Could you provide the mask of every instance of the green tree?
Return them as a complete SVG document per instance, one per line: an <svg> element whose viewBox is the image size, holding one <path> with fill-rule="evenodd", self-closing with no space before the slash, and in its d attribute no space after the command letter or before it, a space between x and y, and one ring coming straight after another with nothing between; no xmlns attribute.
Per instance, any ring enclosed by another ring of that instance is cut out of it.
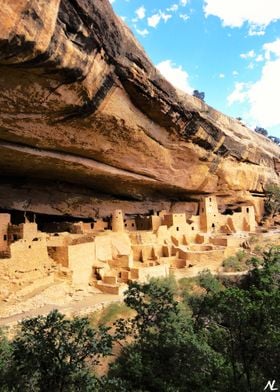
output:
<svg viewBox="0 0 280 392"><path fill-rule="evenodd" d="M265 204L265 208L266 216L269 216L273 217L279 213L280 213L280 187L276 184L270 184L266 187L265 191L266 197Z"/></svg>
<svg viewBox="0 0 280 392"><path fill-rule="evenodd" d="M118 332L122 331L119 336L125 337L125 332L134 339L123 347L121 354L111 368L109 377L123 380L126 384L129 391L151 391L155 392L188 391L217 391L220 383L223 379L224 363L222 356L214 352L208 344L202 334L195 334L193 330L193 321L187 314L185 308L174 299L174 290L169 286L168 281L154 280L149 283L143 285L136 283L131 284L125 298L126 304L136 311L135 318L127 320L120 320L117 324Z"/></svg>
<svg viewBox="0 0 280 392"><path fill-rule="evenodd" d="M225 391L234 391L243 390L250 391L263 390L267 379L275 379L280 373L280 284L280 255L278 249L273 249L264 255L264 259L260 267L254 260L255 267L247 276L241 287L233 287L200 298L201 306L197 306L198 298L193 308L194 316L198 318L196 325L196 333L204 333L211 348L222 355L229 370L224 387Z"/></svg>
<svg viewBox="0 0 280 392"><path fill-rule="evenodd" d="M97 389L98 384L91 370L94 366L98 364L101 356L110 355L112 346L112 339L105 327L101 327L97 330L92 329L87 318L80 318L68 319L63 315L57 311L53 311L46 316L40 316L22 321L20 330L12 343L13 349L13 358L14 376L15 384L10 386L17 391L25 391L30 390L43 392L70 391L93 391Z"/></svg>
<svg viewBox="0 0 280 392"><path fill-rule="evenodd" d="M0 390L1 392L8 391L8 387L9 371L11 362L12 352L12 348L4 332L0 328Z"/></svg>

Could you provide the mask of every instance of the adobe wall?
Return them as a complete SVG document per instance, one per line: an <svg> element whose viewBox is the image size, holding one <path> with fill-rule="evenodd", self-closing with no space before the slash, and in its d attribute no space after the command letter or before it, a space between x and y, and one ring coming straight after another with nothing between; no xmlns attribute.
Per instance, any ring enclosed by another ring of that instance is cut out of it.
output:
<svg viewBox="0 0 280 392"><path fill-rule="evenodd" d="M22 238L28 241L31 241L38 236L38 228L36 223L27 222L19 225L21 229L22 233Z"/></svg>
<svg viewBox="0 0 280 392"><path fill-rule="evenodd" d="M150 278L159 278L168 277L169 275L169 268L167 265L163 264L155 266L151 267L147 267L138 269L133 269L131 272L131 278L133 279L137 279L140 283L144 283L149 281Z"/></svg>
<svg viewBox="0 0 280 392"><path fill-rule="evenodd" d="M8 240L8 226L10 222L10 214L6 214L2 213L4 214L0 214L0 252L5 252L9 249Z"/></svg>
<svg viewBox="0 0 280 392"><path fill-rule="evenodd" d="M36 264L42 263L49 260L49 255L48 257L46 238L38 238L38 241L30 241L21 239L15 242L10 245L11 258L10 263L15 265L18 263L22 263L24 264L30 262Z"/></svg>
<svg viewBox="0 0 280 392"><path fill-rule="evenodd" d="M124 226L125 230L130 231L136 231L137 227L136 229L136 223L135 219L124 219Z"/></svg>
<svg viewBox="0 0 280 392"><path fill-rule="evenodd" d="M87 285L91 280L93 276L93 266L95 259L95 245L94 241L89 243L86 243L74 245L70 245L68 248L68 266L72 273L72 283L75 285Z"/></svg>
<svg viewBox="0 0 280 392"><path fill-rule="evenodd" d="M95 259L104 262L113 258L111 242L111 240L110 236L97 236L95 239Z"/></svg>
<svg viewBox="0 0 280 392"><path fill-rule="evenodd" d="M225 254L224 249L220 249L218 250L198 251L188 251L186 252L186 256L187 264L190 264L195 265L199 263L209 263L207 264L216 263L221 263L225 258Z"/></svg>
<svg viewBox="0 0 280 392"><path fill-rule="evenodd" d="M69 266L68 253L68 246L64 246L66 245L62 246L48 246L48 254L56 263L60 264L64 267L68 267Z"/></svg>

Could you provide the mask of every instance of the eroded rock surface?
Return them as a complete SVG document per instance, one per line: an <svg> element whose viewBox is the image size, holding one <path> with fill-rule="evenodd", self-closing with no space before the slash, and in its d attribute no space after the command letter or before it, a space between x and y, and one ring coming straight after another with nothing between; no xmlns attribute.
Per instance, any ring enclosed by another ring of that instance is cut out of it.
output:
<svg viewBox="0 0 280 392"><path fill-rule="evenodd" d="M59 210L60 203L65 203L69 215L83 216L88 214L78 212L72 197L77 197L80 205L101 193L106 195L113 203L117 200L136 200L140 207L147 200L153 200L147 204L160 201L187 200L192 195L214 193L240 199L249 199L252 193L262 193L266 183L280 181L276 171L279 161L280 149L268 139L251 131L235 120L225 116L197 99L177 91L167 82L153 66L140 46L124 23L114 14L108 0L4 0L1 5L0 25L0 164L2 177L0 207L26 209L47 212L49 208ZM20 184L26 184L23 192L5 199L5 194L13 195ZM57 185L62 183L68 183L63 199ZM43 195L47 183L48 195Z"/></svg>

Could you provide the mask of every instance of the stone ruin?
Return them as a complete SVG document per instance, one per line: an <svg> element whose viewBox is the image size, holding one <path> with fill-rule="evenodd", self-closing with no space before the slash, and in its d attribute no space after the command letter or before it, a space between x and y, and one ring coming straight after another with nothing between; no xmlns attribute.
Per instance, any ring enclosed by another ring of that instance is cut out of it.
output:
<svg viewBox="0 0 280 392"><path fill-rule="evenodd" d="M196 214L161 211L147 215L126 216L122 210L115 210L109 219L100 219L90 222L73 222L68 225L68 231L60 231L65 225L52 223L53 233L39 231L36 222L30 222L25 217L25 222L17 225L11 223L11 215L7 213L0 213L0 273L3 278L8 277L14 288L21 287L26 279L33 284L41 284L52 281L58 276L68 281L71 285L85 288L89 285L94 286L104 293L119 294L125 289L128 282L135 280L144 282L153 277L166 277L172 272L176 274L179 270L181 274L196 266L219 266L226 257L235 254L237 250L257 228L254 206L240 205L231 210L219 211L216 197L214 195L201 198Z"/></svg>

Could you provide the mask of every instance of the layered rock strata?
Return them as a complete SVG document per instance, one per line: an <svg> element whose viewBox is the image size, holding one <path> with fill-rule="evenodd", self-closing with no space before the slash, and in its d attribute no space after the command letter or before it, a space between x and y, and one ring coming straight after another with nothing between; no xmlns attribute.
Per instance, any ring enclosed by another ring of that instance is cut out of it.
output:
<svg viewBox="0 0 280 392"><path fill-rule="evenodd" d="M125 201L130 207L135 200L136 209L147 210L154 203L170 203L175 200L185 201L202 194L213 193L239 200L249 200L254 193L261 195L267 182L279 182L278 172L280 149L268 139L251 131L237 121L222 114L195 98L177 91L158 72L130 31L114 13L108 0L4 0L0 16L0 153L1 182L0 208L30 209L45 213L50 209L59 210L60 203L67 205L67 214L78 216L93 216L84 212L78 213L73 198L77 197L81 206L91 198L97 200ZM19 184L23 184L25 191L15 194ZM46 188L51 196L46 198L43 192ZM65 191L61 190L66 182Z"/></svg>

